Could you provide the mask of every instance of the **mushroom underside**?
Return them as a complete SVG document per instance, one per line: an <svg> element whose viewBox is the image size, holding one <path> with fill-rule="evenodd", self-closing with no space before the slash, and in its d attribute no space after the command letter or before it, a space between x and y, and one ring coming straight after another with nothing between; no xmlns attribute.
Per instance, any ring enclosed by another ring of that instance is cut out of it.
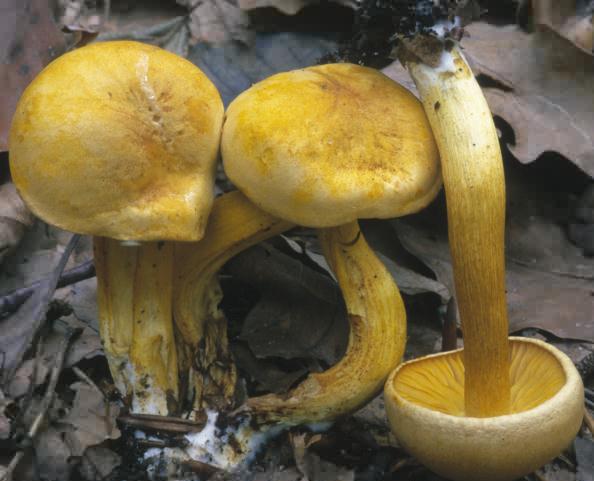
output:
<svg viewBox="0 0 594 481"><path fill-rule="evenodd" d="M512 384L512 409L509 414L482 418L464 416L464 380L463 349L429 356L402 364L388 379L385 388L386 409L392 430L403 447L431 470L449 479L464 481L510 481L529 473L550 461L569 445L580 427L583 415L583 386L580 376L569 358L557 349L539 340L511 337L510 341L511 353L510 377Z"/></svg>

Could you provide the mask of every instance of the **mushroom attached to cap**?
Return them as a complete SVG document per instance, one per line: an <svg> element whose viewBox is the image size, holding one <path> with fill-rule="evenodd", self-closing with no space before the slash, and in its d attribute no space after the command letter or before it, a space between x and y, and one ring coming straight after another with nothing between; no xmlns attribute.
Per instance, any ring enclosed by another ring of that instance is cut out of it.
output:
<svg viewBox="0 0 594 481"><path fill-rule="evenodd" d="M583 387L581 379L571 360L557 349L541 341L518 337L510 338L511 358L511 407L506 415L479 418L465 415L465 390L463 349L428 356L402 364L388 378L385 388L386 408L391 426L400 444L428 467L448 479L474 481L511 481L535 470L548 462L570 444L581 424L583 413Z"/></svg>
<svg viewBox="0 0 594 481"><path fill-rule="evenodd" d="M166 415L179 409L178 368L172 318L173 241L196 241L202 237L212 204L215 165L224 110L216 88L199 69L186 60L159 48L135 42L110 42L92 44L65 54L51 63L33 80L19 101L10 131L10 162L11 174L21 196L38 217L61 228L94 236L101 337L112 374L120 393L131 398L132 412Z"/></svg>
<svg viewBox="0 0 594 481"><path fill-rule="evenodd" d="M510 480L528 473L559 453L577 432L582 416L583 387L575 369L563 354L543 343L514 340L510 348L505 290L504 229L505 225L505 184L498 138L489 107L457 43L453 39L440 39L432 32L400 40L398 55L415 82L439 149L446 194L450 243L457 299L464 338L464 350L424 358L404 364L388 379L385 389L386 403L393 431L405 447L421 461L439 473L455 480ZM434 394L423 396L418 393L435 390ZM447 31L441 23L439 31Z"/></svg>
<svg viewBox="0 0 594 481"><path fill-rule="evenodd" d="M328 421L357 409L372 398L389 372L400 361L405 345L405 314L399 292L390 275L365 241L356 222L358 218L389 218L418 211L433 199L441 185L437 150L424 111L412 94L379 72L351 64L329 64L278 74L254 85L229 104L223 129L222 150L225 171L233 183L255 204L278 217L301 225L320 228L320 240L325 254L336 275L346 301L351 327L350 341L345 357L326 372L311 375L301 384L284 396L270 395L249 399L243 408L261 424L278 423L289 425Z"/></svg>

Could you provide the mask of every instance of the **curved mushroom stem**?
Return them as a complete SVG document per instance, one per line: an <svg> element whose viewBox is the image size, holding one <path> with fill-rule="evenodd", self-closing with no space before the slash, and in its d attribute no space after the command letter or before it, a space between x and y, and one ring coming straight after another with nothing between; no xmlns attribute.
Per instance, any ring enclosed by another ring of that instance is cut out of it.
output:
<svg viewBox="0 0 594 481"><path fill-rule="evenodd" d="M190 368L189 391L195 413L207 408L224 412L234 406L235 399L236 369L230 355L227 340L227 321L218 306L223 296L217 278L218 271L227 260L249 247L292 228L293 224L276 218L262 211L238 192L232 192L216 198L204 238L197 243L177 243L175 250L175 271L173 307L175 323L179 333L177 345L185 351L185 364Z"/></svg>
<svg viewBox="0 0 594 481"><path fill-rule="evenodd" d="M443 51L440 66L434 67L407 58L406 65L417 87L439 148L447 202L450 248L452 253L456 291L464 338L465 388L465 407L467 416L486 417L507 414L510 408L510 358L508 342L508 324L505 293L504 236L505 212L505 183L500 148L491 113L480 88L458 47L454 46L451 51Z"/></svg>
<svg viewBox="0 0 594 481"><path fill-rule="evenodd" d="M339 282L347 307L351 329L347 352L341 361L325 372L313 374L286 395L267 395L249 399L242 410L249 412L259 425L274 424L292 425L317 423L329 421L360 408L377 394L389 373L397 364L403 355L406 338L406 315L401 297L392 277L367 243L356 221L337 227L319 230L319 236L325 255Z"/></svg>
<svg viewBox="0 0 594 481"><path fill-rule="evenodd" d="M124 246L121 241L100 237L94 237L94 250L98 287L99 324L105 352L114 381L123 396L130 399L132 412L143 414L155 414L164 416L175 413L178 408L178 374L176 350L173 328L171 309L173 270L173 244L166 242L146 242L133 246Z"/></svg>

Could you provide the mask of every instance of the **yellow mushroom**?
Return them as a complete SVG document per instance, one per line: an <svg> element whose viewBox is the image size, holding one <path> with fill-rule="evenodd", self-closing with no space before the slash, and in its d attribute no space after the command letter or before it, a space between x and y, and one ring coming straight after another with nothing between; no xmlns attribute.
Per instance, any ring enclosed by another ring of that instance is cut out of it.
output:
<svg viewBox="0 0 594 481"><path fill-rule="evenodd" d="M216 88L197 67L184 59L159 48L135 42L110 42L92 44L61 56L44 69L28 87L19 101L10 131L10 170L19 193L34 213L49 223L68 230L94 236L101 336L112 374L118 389L130 399L133 412L166 415L179 409L178 366L172 319L173 241L196 241L202 237L212 204L215 165L224 110Z"/></svg>
<svg viewBox="0 0 594 481"><path fill-rule="evenodd" d="M570 444L581 425L584 399L582 381L571 360L557 349L541 341L524 338L510 338L511 358L511 405L507 414L493 417L473 417L465 415L465 393L463 349L429 356L402 364L388 379L385 387L386 409L393 430L402 446L431 469L449 479L466 481L501 481L517 479L547 463Z"/></svg>
<svg viewBox="0 0 594 481"><path fill-rule="evenodd" d="M242 408L261 424L296 424L328 421L357 409L373 397L390 370L399 362L405 346L405 315L399 292L390 275L366 243L357 224L357 218L384 218L404 215L421 209L434 198L441 186L437 151L425 114L413 95L378 71L350 64L329 64L278 74L254 85L229 104L223 129L222 150L225 171L234 184L256 205L278 217L301 225L320 228L320 240L326 256L337 277L345 299L351 324L351 333L347 353L339 363L324 373L310 375L302 384L283 396L271 395L249 399Z"/></svg>
<svg viewBox="0 0 594 481"><path fill-rule="evenodd" d="M414 80L439 148L447 203L450 247L453 261L455 286L464 338L464 350L422 358L402 365L386 382L385 396L392 429L404 446L422 462L437 472L454 480L512 480L533 470L559 453L578 431L582 415L583 386L575 368L564 355L552 347L540 342L514 339L510 349L505 291L504 231L505 219L505 186L499 142L490 111L481 90L459 48L451 39L441 43L434 35L419 36L410 43L402 40L399 55ZM430 52L438 61L428 66L413 51Z"/></svg>

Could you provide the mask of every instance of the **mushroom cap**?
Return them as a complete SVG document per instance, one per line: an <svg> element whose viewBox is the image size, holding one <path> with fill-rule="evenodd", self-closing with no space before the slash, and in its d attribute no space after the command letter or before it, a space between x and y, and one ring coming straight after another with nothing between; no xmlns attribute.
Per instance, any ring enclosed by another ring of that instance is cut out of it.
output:
<svg viewBox="0 0 594 481"><path fill-rule="evenodd" d="M225 170L232 182L253 202L275 216L309 227L328 227L343 224L359 218L390 218L415 212L426 206L437 194L441 186L441 177L438 152L430 127L420 102L406 89L376 70L345 63L324 65L278 74L254 85L234 100L228 107L222 137L222 151Z"/></svg>
<svg viewBox="0 0 594 481"><path fill-rule="evenodd" d="M463 349L428 356L402 364L388 377L384 392L388 417L393 431L400 444L421 462L435 472L452 480L485 481L510 481L529 473L550 461L569 445L579 429L583 416L584 394L582 380L571 360L559 350L541 341L524 338L510 338L511 356L512 414L488 418L464 417L464 369L462 359Z"/></svg>
<svg viewBox="0 0 594 481"><path fill-rule="evenodd" d="M33 80L20 99L12 123L9 140L11 174L20 194L34 213L49 223L74 232L130 240L197 240L201 238L212 205L215 168L224 110L220 96L216 88L198 68L183 58L159 48L136 42L119 41L92 44L65 54L51 63Z"/></svg>

